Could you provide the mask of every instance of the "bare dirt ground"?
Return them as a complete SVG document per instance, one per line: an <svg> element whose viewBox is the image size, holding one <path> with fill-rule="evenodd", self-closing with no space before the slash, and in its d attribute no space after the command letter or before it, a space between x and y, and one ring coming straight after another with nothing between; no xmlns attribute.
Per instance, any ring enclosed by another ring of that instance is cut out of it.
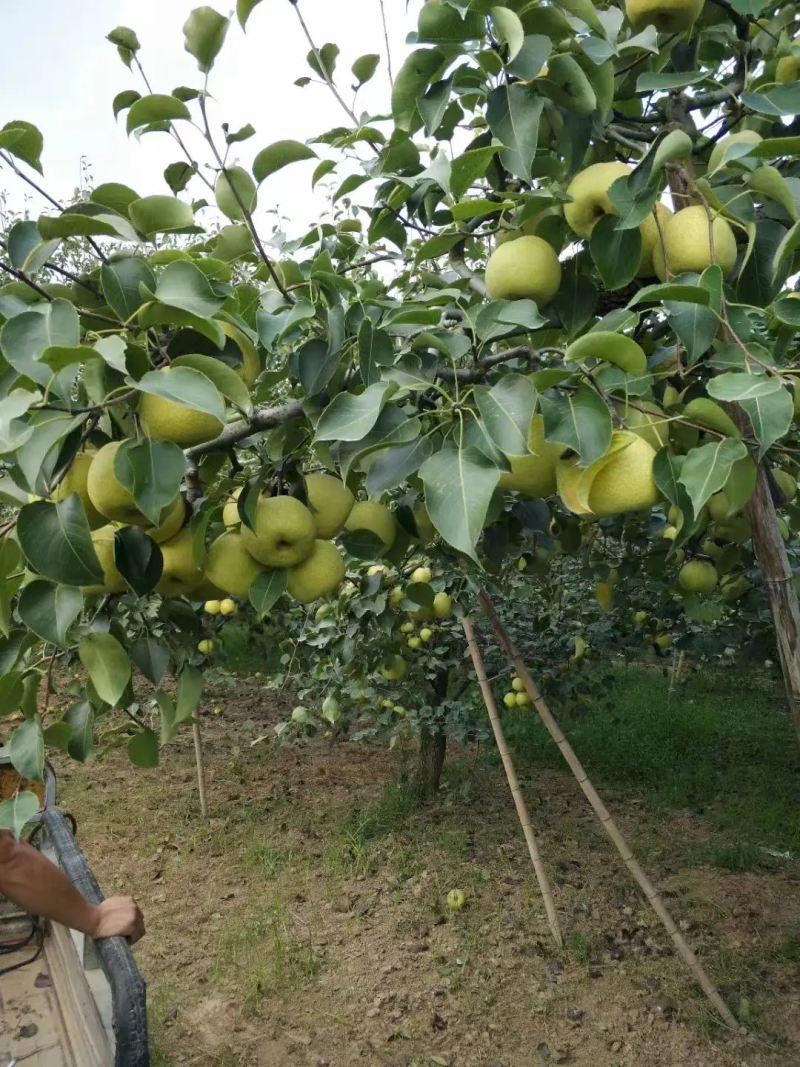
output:
<svg viewBox="0 0 800 1067"><path fill-rule="evenodd" d="M523 775L524 788L551 878L568 945L556 952L503 773L472 752L457 753L436 806L409 812L400 792L386 791L399 759L382 749L326 740L279 748L271 740L251 744L280 717L280 701L254 679L214 687L201 704L212 817L199 819L191 734L184 731L155 771L136 770L122 751L85 767L60 766L59 803L77 815L81 842L106 892L132 891L145 911L149 932L136 954L148 984L156 1065L207 1067L526 1067L560 1063L588 1067L795 1067L800 1064L800 870L795 864L761 875L682 865L682 855L710 837L701 820L686 813L654 813L634 801L605 797L733 1011L747 1020L747 1036L721 1029L661 927L616 859L572 777L545 772ZM465 890L467 907L449 913L445 897L453 887Z"/></svg>

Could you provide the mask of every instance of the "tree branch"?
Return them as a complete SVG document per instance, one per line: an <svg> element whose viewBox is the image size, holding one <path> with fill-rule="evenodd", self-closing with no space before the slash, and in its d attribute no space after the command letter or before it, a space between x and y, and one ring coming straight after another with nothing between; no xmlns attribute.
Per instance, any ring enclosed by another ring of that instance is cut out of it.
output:
<svg viewBox="0 0 800 1067"><path fill-rule="evenodd" d="M49 294L23 272L17 270L0 259L0 268L11 276L15 278L29 287L39 295L51 302L54 298Z"/></svg>
<svg viewBox="0 0 800 1067"><path fill-rule="evenodd" d="M388 74L390 85L393 90L394 83L391 54L385 10L384 0L379 0L386 52Z"/></svg>
<svg viewBox="0 0 800 1067"><path fill-rule="evenodd" d="M296 400L276 407L265 406L256 408L251 417L228 425L216 439L185 450L184 453L190 465L206 454L230 449L236 443L258 432L274 428L304 415L302 401Z"/></svg>

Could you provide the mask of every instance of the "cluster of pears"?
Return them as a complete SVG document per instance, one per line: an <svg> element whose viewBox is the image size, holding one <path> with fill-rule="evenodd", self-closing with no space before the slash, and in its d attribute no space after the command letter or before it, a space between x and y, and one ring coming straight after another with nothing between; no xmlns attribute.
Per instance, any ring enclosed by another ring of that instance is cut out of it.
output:
<svg viewBox="0 0 800 1067"><path fill-rule="evenodd" d="M253 531L240 524L235 498L223 508L224 532L213 541L203 561L197 562L192 535L186 525L186 504L180 495L165 508L156 527L139 511L130 492L117 479L113 465L122 441L79 454L53 496L60 501L75 492L80 496L90 527L95 550L104 573L104 583L84 589L88 594L123 593L127 586L115 565L114 538L119 527L140 526L161 547L163 570L155 591L166 597L183 596L228 604L224 597L247 597L253 580L266 569L285 569L288 573L288 592L302 604L334 592L344 579L345 566L341 551L330 541L343 529L368 529L377 534L388 549L396 534L396 521L390 510L375 502L356 503L352 493L339 479L324 473L312 473L306 478L307 505L291 496L263 497L258 501Z"/></svg>
<svg viewBox="0 0 800 1067"><path fill-rule="evenodd" d="M641 627L643 631L642 640L644 644L653 647L658 653L664 653L672 646L673 640L672 635L665 630L662 621L649 615L646 610L639 610L633 613L633 621L637 628Z"/></svg>
<svg viewBox="0 0 800 1067"><path fill-rule="evenodd" d="M710 221L704 205L689 207L675 214L660 201L640 226L642 249L636 277L645 278L656 276L662 281L685 272L700 272L715 261L726 276L733 271L737 254L734 232L723 216L715 215ZM542 305L550 303L560 288L562 272L557 254L549 243L535 233L539 216L524 223L519 229L507 231L498 238L498 244L488 261L485 276L488 296L493 299L531 299ZM566 189L571 199L564 207L565 220L578 237L589 238L597 222L606 215L618 215L608 191L615 181L631 174L628 164L616 161L592 164L577 174ZM687 8L687 0L629 0L629 5L645 9Z"/></svg>
<svg viewBox="0 0 800 1067"><path fill-rule="evenodd" d="M525 690L524 681L515 674L511 678L511 690L504 695L503 702L507 708L524 707L530 704L530 698Z"/></svg>
<svg viewBox="0 0 800 1067"><path fill-rule="evenodd" d="M530 497L546 497L558 492L565 507L573 513L589 519L649 509L657 502L658 493L653 474L653 464L657 449L667 442L667 419L653 403L646 412L622 408L629 429L615 431L605 454L588 466L581 466L577 455L566 453L563 444L546 441L543 417L538 413L533 415L528 434L529 456L507 456L511 471L501 473L499 488L513 490Z"/></svg>

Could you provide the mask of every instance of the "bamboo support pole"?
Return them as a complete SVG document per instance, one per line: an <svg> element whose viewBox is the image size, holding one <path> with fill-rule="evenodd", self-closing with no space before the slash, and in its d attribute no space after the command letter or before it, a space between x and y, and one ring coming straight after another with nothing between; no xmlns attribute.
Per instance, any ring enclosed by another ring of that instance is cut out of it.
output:
<svg viewBox="0 0 800 1067"><path fill-rule="evenodd" d="M195 721L192 728L198 780L198 787L201 815L204 819L208 817L208 811L204 760L201 731L199 722Z"/></svg>
<svg viewBox="0 0 800 1067"><path fill-rule="evenodd" d="M548 876L543 864L536 839L510 752L507 746L493 693L486 674L483 659L470 618L466 615L462 621L464 632L481 691L493 730L498 750L500 754L542 896L550 929L557 946L563 948L563 938Z"/></svg>
<svg viewBox="0 0 800 1067"><path fill-rule="evenodd" d="M683 937L661 897L638 862L595 789L571 746L559 727L533 681L517 649L495 611L493 603L485 591L481 591L478 597L481 607L491 622L500 643L521 679L543 722L568 764L608 836L614 844L629 871L671 937L679 954L694 975L709 1000L726 1024L733 1029L739 1030L738 1024L691 948Z"/></svg>

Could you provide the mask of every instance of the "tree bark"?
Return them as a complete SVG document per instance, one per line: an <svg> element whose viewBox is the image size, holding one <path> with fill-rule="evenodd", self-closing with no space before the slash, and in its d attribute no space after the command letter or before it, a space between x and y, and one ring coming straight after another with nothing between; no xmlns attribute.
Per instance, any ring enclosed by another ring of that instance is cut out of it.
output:
<svg viewBox="0 0 800 1067"><path fill-rule="evenodd" d="M421 802L429 801L435 796L439 788L446 749L446 734L439 730L432 730L426 726L421 727L417 769L414 784L417 796Z"/></svg>
<svg viewBox="0 0 800 1067"><path fill-rule="evenodd" d="M751 526L753 544L758 560L773 621L776 640L790 713L800 742L800 606L787 550L779 529L768 474L762 461L759 467L755 490L745 507L744 513Z"/></svg>

